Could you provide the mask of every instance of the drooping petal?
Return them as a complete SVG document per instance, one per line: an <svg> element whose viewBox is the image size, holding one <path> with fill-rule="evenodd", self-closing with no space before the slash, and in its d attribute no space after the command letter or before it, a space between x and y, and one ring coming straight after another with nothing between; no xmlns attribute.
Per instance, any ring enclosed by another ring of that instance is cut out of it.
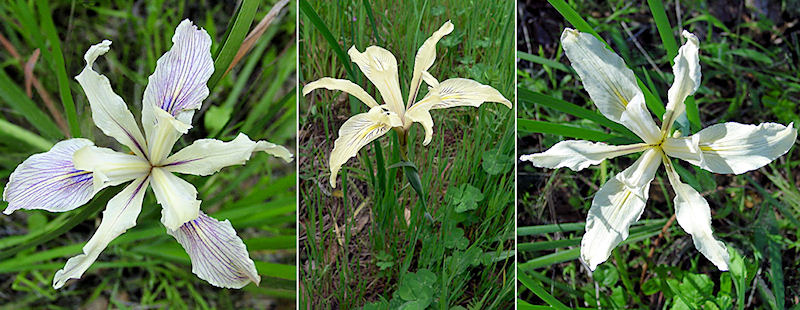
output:
<svg viewBox="0 0 800 310"><path fill-rule="evenodd" d="M56 289L60 288L70 279L79 279L97 258L110 242L130 228L136 225L136 220L140 212L144 195L149 181L149 177L143 177L136 180L127 186L109 201L103 214L101 223L97 230L83 248L83 254L78 255L69 259L64 268L56 272L53 282L53 287Z"/></svg>
<svg viewBox="0 0 800 310"><path fill-rule="evenodd" d="M636 81L633 71L628 68L621 57L605 47L603 43L590 34L567 28L562 34L561 39L564 50L573 67L580 77L586 90L601 113L612 121L620 122L620 118L627 105L637 94L641 93Z"/></svg>
<svg viewBox="0 0 800 310"><path fill-rule="evenodd" d="M685 112L685 99L696 92L701 82L701 70L699 62L699 41L696 36L684 30L682 34L687 40L685 44L679 49L678 54L674 59L673 69L674 79L673 84L668 91L668 103L663 117L662 126L662 134L668 134L674 122L681 114Z"/></svg>
<svg viewBox="0 0 800 310"><path fill-rule="evenodd" d="M9 214L18 209L39 209L54 212L62 212L72 210L88 202L96 192L93 187L93 177L91 172L76 169L73 164L73 154L79 149L94 144L87 139L75 138L58 142L48 152L32 155L20 164L10 176L3 193L3 199L8 202L8 206L2 213Z"/></svg>
<svg viewBox="0 0 800 310"><path fill-rule="evenodd" d="M405 107L410 107L411 105L416 99L423 75L434 63L436 55L436 45L442 37L452 32L454 28L453 24L448 20L423 43L418 50L415 58L414 69L412 79L410 86L408 101Z"/></svg>
<svg viewBox="0 0 800 310"><path fill-rule="evenodd" d="M187 18L178 25L172 38L173 45L171 49L159 58L155 70L148 80L143 99L142 123L148 137L152 136L150 130L154 127L157 121L152 109L145 109L149 104L167 112L183 123L190 124L195 110L200 108L203 100L209 95L207 83L214 70L213 61L210 51L211 39L204 29L199 29Z"/></svg>
<svg viewBox="0 0 800 310"><path fill-rule="evenodd" d="M369 46L363 53L358 51L354 45L347 51L353 62L357 64L362 72L375 86L379 91L384 102L389 105L389 110L401 116L403 115L405 110L399 85L398 76L397 62L393 54L387 50L377 46Z"/></svg>
<svg viewBox="0 0 800 310"><path fill-rule="evenodd" d="M197 218L185 223L175 230L167 229L168 234L172 235L183 247L189 255L192 263L192 272L202 279L217 287L232 288L240 289L252 281L258 286L260 278L253 262L250 258L245 245L238 236L228 220L221 222L201 212Z"/></svg>
<svg viewBox="0 0 800 310"><path fill-rule="evenodd" d="M95 125L102 130L104 134L112 137L133 151L136 155L147 158L146 143L144 137L122 98L115 94L108 79L103 75L99 74L91 68L98 57L108 52L112 41L105 40L100 43L92 46L85 54L86 65L80 74L75 77L85 92L90 105Z"/></svg>
<svg viewBox="0 0 800 310"><path fill-rule="evenodd" d="M321 88L332 90L336 90L344 92L354 96L371 108L378 105L374 98L368 94L365 90L358 85L348 80L342 79L337 79L325 77L313 82L306 84L303 88L303 94L304 96L316 89Z"/></svg>
<svg viewBox="0 0 800 310"><path fill-rule="evenodd" d="M460 78L452 78L439 83L436 87L432 87L423 99L413 105L409 110L416 109L442 109L463 106L467 106L478 107L485 102L496 102L504 105L511 109L513 105L499 91L488 85L484 85L473 80Z"/></svg>
<svg viewBox="0 0 800 310"><path fill-rule="evenodd" d="M385 111L382 106L372 107L368 113L361 113L353 116L346 121L339 130L339 137L334 141L334 146L329 159L331 174L330 181L331 187L336 187L336 177L342 165L357 154L359 150L367 144L383 135L393 127L398 127L402 125L401 121L397 115L390 111Z"/></svg>
<svg viewBox="0 0 800 310"><path fill-rule="evenodd" d="M598 265L607 260L611 252L617 245L628 237L630 225L638 220L642 213L649 195L649 188L661 161L660 152L654 149L648 149L633 165L617 175L604 184L595 195L586 221L586 231L581 242L581 260L587 264L591 270L595 270Z"/></svg>
<svg viewBox="0 0 800 310"><path fill-rule="evenodd" d="M148 130L148 142L151 160L155 165L160 165L171 152L174 145L181 136L187 133L192 126L177 119L165 111L151 105L143 107L143 109L151 112L156 121L151 130Z"/></svg>
<svg viewBox="0 0 800 310"><path fill-rule="evenodd" d="M638 144L615 146L617 145L610 145L600 142L593 142L581 140L570 140L559 142L546 151L541 153L522 155L520 161L529 161L536 167L555 169L556 168L566 167L574 171L578 171L590 166L598 164L604 160L624 155L641 152L647 149L647 144Z"/></svg>
<svg viewBox="0 0 800 310"><path fill-rule="evenodd" d="M140 157L129 154L120 153L107 148L103 148L91 145L87 145L74 152L73 161L75 169L91 172L93 175L93 180L94 188L96 192L108 186L115 186L144 176L148 174L151 166L147 161Z"/></svg>
<svg viewBox="0 0 800 310"><path fill-rule="evenodd" d="M253 142L247 135L240 133L234 140L227 142L214 139L203 139L197 140L191 145L185 148L171 156L166 160L163 167L168 171L173 172L197 175L210 175L215 173L221 169L228 166L244 164L254 152L262 151L281 158L287 162L291 161L293 155L285 147L266 141Z"/></svg>
<svg viewBox="0 0 800 310"><path fill-rule="evenodd" d="M190 183L176 176L162 168L153 168L151 173L152 187L158 202L162 207L162 214L161 221L168 229L173 230L177 229L183 224L197 218L201 201L197 200L197 192L194 186Z"/></svg>
<svg viewBox="0 0 800 310"><path fill-rule="evenodd" d="M427 145L431 142L433 133L433 122L432 117L428 109L418 108L414 109L410 109L406 112L405 117L411 121L408 125L410 126L412 122L418 122L424 128L425 134L423 145Z"/></svg>
<svg viewBox="0 0 800 310"><path fill-rule="evenodd" d="M697 250L699 251L716 266L722 271L728 270L728 266L730 259L726 246L721 242L714 238L711 227L711 216L709 204L695 189L688 185L681 182L669 159L665 157L663 160L667 171L668 178L676 194L674 201L676 212L676 218L679 224L686 232L692 236L693 242Z"/></svg>
<svg viewBox="0 0 800 310"><path fill-rule="evenodd" d="M650 113L645 106L644 96L640 93L639 93L630 101L621 115L620 122L622 124L633 132L645 142L652 144L656 144L661 141L661 137L659 129L655 123Z"/></svg>
<svg viewBox="0 0 800 310"><path fill-rule="evenodd" d="M715 173L728 173L739 174L762 167L787 152L796 141L797 137L797 131L790 122L789 126L773 123L764 123L757 125L752 125L729 122L708 127L689 137L673 138L667 138L662 146L667 155L682 159L694 165Z"/></svg>

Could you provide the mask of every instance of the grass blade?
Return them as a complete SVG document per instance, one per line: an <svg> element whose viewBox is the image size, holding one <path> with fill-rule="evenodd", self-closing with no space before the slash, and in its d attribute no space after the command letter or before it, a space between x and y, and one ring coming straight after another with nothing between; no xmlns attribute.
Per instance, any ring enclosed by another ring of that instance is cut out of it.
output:
<svg viewBox="0 0 800 310"><path fill-rule="evenodd" d="M51 142L34 133L29 131L24 128L20 127L0 118L0 133L17 140L25 143L35 148L40 151L47 151L54 145Z"/></svg>
<svg viewBox="0 0 800 310"><path fill-rule="evenodd" d="M574 70L563 64L554 60L549 59L521 51L517 51L517 57L520 59L539 64L544 66L548 66L554 69L560 70L571 74L575 74Z"/></svg>
<svg viewBox="0 0 800 310"><path fill-rule="evenodd" d="M212 90L223 77L231 63L235 57L248 33L255 16L259 3L257 0L243 0L233 18L231 26L226 34L221 47L214 56L214 72L210 78L207 85Z"/></svg>
<svg viewBox="0 0 800 310"><path fill-rule="evenodd" d="M599 125L607 127L632 139L637 140L637 136L627 128L620 124L612 121L608 119L600 113L586 109L571 103L539 93L522 88L518 88L518 100L523 104L534 104L549 107L568 114L584 119L593 121Z"/></svg>
<svg viewBox="0 0 800 310"><path fill-rule="evenodd" d="M619 141L625 141L634 142L634 140L621 136L584 128L576 127L560 124L556 124L548 122L523 119L518 119L517 124L519 133L536 133L560 135L561 136L594 141L601 141L606 142L610 140Z"/></svg>
<svg viewBox="0 0 800 310"><path fill-rule="evenodd" d="M45 138L54 139L59 139L63 137L62 133L54 122L44 113L39 109L31 99L26 96L23 90L19 88L17 84L6 74L4 70L0 70L0 96L13 110L18 112L38 130Z"/></svg>
<svg viewBox="0 0 800 310"><path fill-rule="evenodd" d="M76 108L70 91L69 82L59 36L53 22L52 15L49 5L49 1L45 0L41 0L37 2L42 31L45 34L51 48L49 53L45 45L40 47L44 54L44 58L50 60L52 68L55 70L60 98L64 108L71 136L76 137L81 137L80 125L77 118Z"/></svg>
<svg viewBox="0 0 800 310"><path fill-rule="evenodd" d="M661 0L648 0L648 5L651 12L663 45L667 52L671 65L673 60L677 55L678 51L678 47L672 31L672 28L667 17L663 4Z"/></svg>
<svg viewBox="0 0 800 310"><path fill-rule="evenodd" d="M341 63L345 68L350 79L355 81L356 76L349 62L349 58L338 43L338 42L333 36L328 28L320 18L316 12L306 0L300 0L299 3L300 10L308 17L312 24L322 35L329 45L334 51Z"/></svg>
<svg viewBox="0 0 800 310"><path fill-rule="evenodd" d="M542 287L541 283L529 277L523 272L518 272L518 278L521 283L549 305L556 309L569 309L568 307L559 301L553 296L545 291L544 287Z"/></svg>

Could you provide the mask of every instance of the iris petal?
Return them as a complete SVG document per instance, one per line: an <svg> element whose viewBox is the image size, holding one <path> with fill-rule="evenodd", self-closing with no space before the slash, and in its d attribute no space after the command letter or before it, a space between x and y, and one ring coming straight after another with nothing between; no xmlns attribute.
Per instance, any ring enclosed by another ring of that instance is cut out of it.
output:
<svg viewBox="0 0 800 310"><path fill-rule="evenodd" d="M260 278L253 262L250 258L245 245L238 236L228 220L221 222L201 212L197 218L186 223L174 230L168 229L167 233L171 235L184 247L192 262L192 272L202 279L215 286L227 288L242 288L252 281L258 285Z"/></svg>
<svg viewBox="0 0 800 310"><path fill-rule="evenodd" d="M72 210L88 202L96 192L93 187L93 174L89 171L79 170L74 167L73 160L73 154L78 150L84 147L94 145L90 140L77 138L58 142L49 152L32 155L17 167L11 175L3 193L3 199L9 203L7 208L2 212L9 214L18 209L39 209L54 212L62 212Z"/></svg>

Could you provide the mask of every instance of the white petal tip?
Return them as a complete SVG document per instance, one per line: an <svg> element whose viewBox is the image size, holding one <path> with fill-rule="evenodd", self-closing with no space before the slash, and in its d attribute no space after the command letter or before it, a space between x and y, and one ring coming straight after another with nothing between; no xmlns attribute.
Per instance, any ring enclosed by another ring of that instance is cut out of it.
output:
<svg viewBox="0 0 800 310"><path fill-rule="evenodd" d="M89 68L99 56L103 55L109 51L112 43L110 40L103 40L102 42L91 46L89 50L85 53L84 58L86 62Z"/></svg>
<svg viewBox="0 0 800 310"><path fill-rule="evenodd" d="M681 35L689 41L696 45L699 45L699 41L697 37L693 34L690 32L686 30L683 30Z"/></svg>

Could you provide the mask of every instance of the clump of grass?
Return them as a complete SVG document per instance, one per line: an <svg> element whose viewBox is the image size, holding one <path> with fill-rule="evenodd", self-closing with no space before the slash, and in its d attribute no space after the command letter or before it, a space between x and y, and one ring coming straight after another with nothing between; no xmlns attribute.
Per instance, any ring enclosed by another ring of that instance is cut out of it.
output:
<svg viewBox="0 0 800 310"><path fill-rule="evenodd" d="M124 98L134 115L139 115L144 88L157 60L171 45L172 30L183 18L189 18L208 31L213 40L212 53L217 61L218 81L209 84L212 92L193 122L194 128L185 142L208 137L230 140L236 132L242 131L254 138L265 138L292 148L295 140L295 7L288 5L226 76L221 74L231 63L245 36L274 4L243 0L238 7L233 4L168 4L161 1L120 3L113 7L67 1L43 2L9 1L0 4L0 68L0 182L4 184L15 167L31 154L44 152L54 143L67 137L87 137L102 145L119 145L93 127L85 95L73 78L83 67L83 54L90 45L105 39L115 41L112 50L100 66L118 95ZM239 231L263 279L260 287L249 286L242 290L221 290L207 284L191 273L189 258L175 240L167 235L159 221L160 209L150 194L145 201L136 227L114 241L82 278L59 290L51 289L53 274L64 265L67 258L78 253L99 222L96 217L116 190L108 190L83 207L61 214L33 211L0 217L0 275L0 303L11 308L74 307L266 308L272 305L288 309L294 308L296 271L295 264L296 204L294 167L263 156L254 156L246 166L226 168L212 178L187 178L198 190L203 210L221 220L228 218ZM0 210L8 205L1 201Z"/></svg>
<svg viewBox="0 0 800 310"><path fill-rule="evenodd" d="M507 308L513 306L513 274L512 270L514 215L514 177L511 163L514 146L513 111L489 103L478 109L466 108L433 113L436 134L429 147L422 147L422 127L413 126L408 140L410 161L416 163L424 189L425 204L412 189L396 164L401 161L397 136L393 133L381 142L375 142L347 164L340 175L342 185L339 191L327 186L328 169L327 160L339 127L348 116L365 109L356 99L330 92L316 92L301 100L300 137L301 305L313 308L385 308L414 303L418 309L459 306L477 308ZM401 8L391 1L358 2L347 5L324 1L301 2L300 34L300 85L324 76L346 78L358 82L370 93L376 92L346 57L337 54L336 49L346 50L353 44L361 50L370 45L379 45L394 53L398 60L401 90L407 91L416 51L425 39L447 20L452 20L456 30L438 43L436 63L430 72L439 79L465 77L493 86L508 98L513 98L513 1L463 3L459 1L405 3Z"/></svg>
<svg viewBox="0 0 800 310"><path fill-rule="evenodd" d="M659 176L651 188L651 199L639 225L632 227L630 238L614 251L609 261L590 274L577 260L585 216L591 204L591 196L605 180L629 164L630 159L617 159L578 173L562 171L544 172L525 164L519 165L519 252L520 308L538 304L547 304L558 308L595 307L750 308L779 309L800 302L800 281L789 270L796 265L798 211L797 188L800 162L796 147L776 162L758 170L737 176L713 175L703 170L677 167L680 175L710 202L716 235L726 242L732 255L731 272L719 272L694 249L690 237L675 224L667 183ZM713 1L677 4L651 0L643 7L623 2L613 2L603 6L589 1L574 1L568 6L564 1L550 0L550 4L520 9L520 71L518 88L520 133L519 152L523 154L541 151L565 137L581 137L620 144L626 133L613 130L609 131L587 117L576 117L576 111L593 108L558 44L558 34L566 27L597 32L621 55L652 94L665 94L672 80L668 64L674 55L675 40L682 28L691 31L700 38L703 81L683 125L685 132L694 132L705 125L728 121L755 123L766 121L786 123L800 121L796 104L800 89L796 75L796 31L781 31L789 24L781 18L798 14L773 8L723 7ZM648 106L657 114L661 98L648 98Z"/></svg>

